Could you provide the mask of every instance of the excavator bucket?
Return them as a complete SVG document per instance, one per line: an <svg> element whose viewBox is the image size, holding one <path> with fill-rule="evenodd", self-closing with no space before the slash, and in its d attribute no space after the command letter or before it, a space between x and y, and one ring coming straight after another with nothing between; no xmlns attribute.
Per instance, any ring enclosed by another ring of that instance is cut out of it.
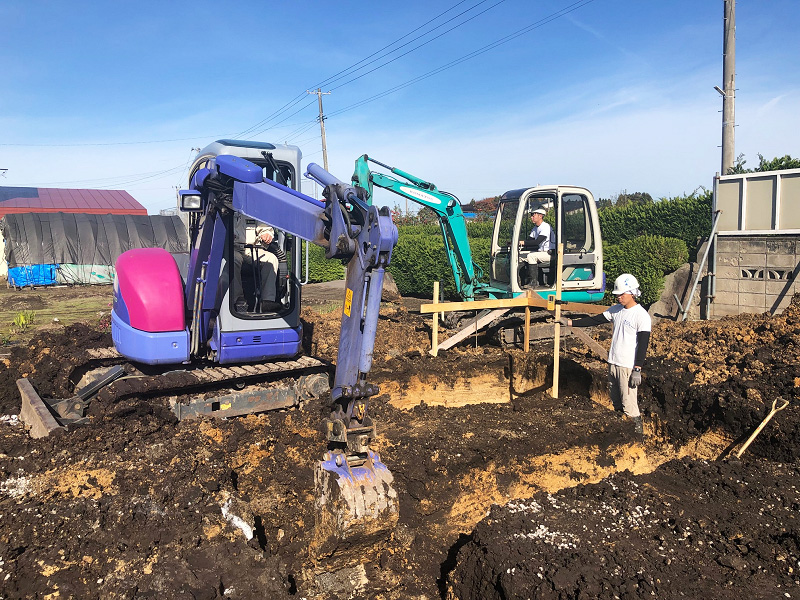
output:
<svg viewBox="0 0 800 600"><path fill-rule="evenodd" d="M343 454L328 452L324 460L318 463L315 470L316 514L315 538L312 547L317 558L332 556L344 550L373 545L390 534L398 521L398 501L391 473L375 452L369 451L366 461L358 466L348 465Z"/></svg>

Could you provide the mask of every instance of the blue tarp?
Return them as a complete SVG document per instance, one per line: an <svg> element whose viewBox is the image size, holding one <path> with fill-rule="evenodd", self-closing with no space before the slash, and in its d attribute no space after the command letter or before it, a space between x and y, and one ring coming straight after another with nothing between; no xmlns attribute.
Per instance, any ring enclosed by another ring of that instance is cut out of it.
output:
<svg viewBox="0 0 800 600"><path fill-rule="evenodd" d="M8 275L8 282L17 287L52 285L56 283L57 264L38 264L36 265L24 266L9 268Z"/></svg>

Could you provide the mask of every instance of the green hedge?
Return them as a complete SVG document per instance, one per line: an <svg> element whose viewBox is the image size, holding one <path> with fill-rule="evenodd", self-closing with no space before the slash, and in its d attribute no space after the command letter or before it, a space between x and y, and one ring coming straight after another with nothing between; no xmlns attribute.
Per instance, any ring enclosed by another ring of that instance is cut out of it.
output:
<svg viewBox="0 0 800 600"><path fill-rule="evenodd" d="M308 244L309 248L309 271L308 275L310 283L317 283L338 280L345 278L345 266L338 260L330 260L325 257L325 251L322 247L312 244ZM306 266L306 259L305 252L303 249L302 256L302 269L300 274L298 275L301 280L305 280Z"/></svg>
<svg viewBox="0 0 800 600"><path fill-rule="evenodd" d="M400 226L398 243L393 253L389 270L393 276L401 294L431 297L434 281L439 281L441 290L446 298L458 298L450 264L445 252L441 231L438 226L422 225ZM469 238L470 248L474 260L488 275L489 257L491 242L491 227L483 238ZM485 224L480 224L479 231L483 231ZM473 233L468 226L468 235Z"/></svg>
<svg viewBox="0 0 800 600"><path fill-rule="evenodd" d="M649 306L659 300L664 284L664 276L675 271L688 260L688 248L683 240L653 235L645 235L614 245L604 243L604 270L607 275L607 296L609 296L615 278L623 273L631 273L638 279L642 292L641 303Z"/></svg>
<svg viewBox="0 0 800 600"><path fill-rule="evenodd" d="M698 238L710 235L711 226L711 213L712 193L707 191L703 193L666 199L650 204L627 204L621 207L613 207L604 208L599 211L599 217L603 240L606 245L612 246L643 235L658 235L682 239L689 250L691 261L696 259Z"/></svg>
<svg viewBox="0 0 800 600"><path fill-rule="evenodd" d="M642 302L648 305L658 300L664 284L664 276L674 271L690 259L695 260L697 239L711 233L711 193L665 199L652 204L629 204L622 207L608 207L600 210L600 221L604 244L604 269L608 276L608 291L612 287L613 281L620 273L630 272L639 279L643 292ZM458 299L449 262L446 257L439 224L418 224L398 226L399 238L389 268L402 295L430 297L434 281L439 281L445 298ZM483 281L488 283L489 259L493 221L468 222L467 228L473 260L485 271ZM325 259L323 249L312 245L310 252L310 282L321 282L344 278L344 268L340 262Z"/></svg>

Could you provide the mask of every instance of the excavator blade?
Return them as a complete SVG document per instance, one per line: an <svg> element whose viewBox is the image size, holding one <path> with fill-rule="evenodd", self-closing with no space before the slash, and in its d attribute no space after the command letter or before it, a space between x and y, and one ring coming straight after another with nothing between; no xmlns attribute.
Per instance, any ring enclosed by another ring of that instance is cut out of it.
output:
<svg viewBox="0 0 800 600"><path fill-rule="evenodd" d="M332 556L341 552L372 545L389 536L398 521L398 501L391 473L375 452L369 451L367 459L361 466L348 465L342 454L327 453L324 460L318 463L315 470L316 512L315 540L312 544L312 552L319 558Z"/></svg>

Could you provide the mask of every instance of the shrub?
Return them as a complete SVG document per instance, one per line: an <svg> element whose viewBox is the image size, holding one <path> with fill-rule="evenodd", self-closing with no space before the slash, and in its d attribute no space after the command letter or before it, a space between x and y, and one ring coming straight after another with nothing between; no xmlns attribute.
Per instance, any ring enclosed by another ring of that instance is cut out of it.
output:
<svg viewBox="0 0 800 600"><path fill-rule="evenodd" d="M615 278L622 273L631 273L638 279L642 292L641 303L648 306L658 301L664 286L664 276L675 271L688 260L688 250L684 240L653 235L645 235L614 245L604 245L604 270L608 276L607 287L608 297Z"/></svg>
<svg viewBox="0 0 800 600"><path fill-rule="evenodd" d="M652 204L630 204L620 207L614 206L600 209L599 216L602 236L605 243L612 246L645 235L669 236L683 240L690 253L691 260L696 260L698 238L710 235L712 222L711 213L712 194L709 190L701 193L661 200Z"/></svg>
<svg viewBox="0 0 800 600"><path fill-rule="evenodd" d="M343 279L345 275L345 268L341 261L335 260L330 260L325 257L325 249L309 242L308 269L309 282L314 283L318 283ZM306 266L306 257L304 249L302 255L302 264L301 273L297 275L301 280L305 280Z"/></svg>
<svg viewBox="0 0 800 600"><path fill-rule="evenodd" d="M33 323L35 319L35 312L28 310L23 310L16 314L12 324L17 327L18 331L24 331L28 329Z"/></svg>
<svg viewBox="0 0 800 600"><path fill-rule="evenodd" d="M401 294L427 297L431 295L434 281L439 281L442 292L447 299L459 299L449 260L446 254L440 225L409 225L399 227L399 239L389 267ZM469 223L467 228L472 258L484 272L488 273L491 242L492 222L484 223ZM483 281L488 279L485 275Z"/></svg>

